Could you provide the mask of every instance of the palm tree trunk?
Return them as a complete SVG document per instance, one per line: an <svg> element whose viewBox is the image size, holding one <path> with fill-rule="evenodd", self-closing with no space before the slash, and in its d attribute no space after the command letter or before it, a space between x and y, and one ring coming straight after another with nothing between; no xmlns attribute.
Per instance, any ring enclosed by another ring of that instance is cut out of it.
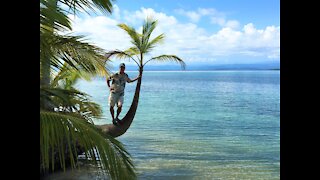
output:
<svg viewBox="0 0 320 180"><path fill-rule="evenodd" d="M140 67L139 70L139 75L141 76L138 80L136 87L135 92L131 106L127 113L121 121L122 123L118 125L108 124L101 125L97 125L95 126L99 128L103 131L102 132L112 136L113 137L117 137L123 135L127 130L130 126L134 118L135 114L137 110L139 99L141 84L142 81L143 67Z"/></svg>
<svg viewBox="0 0 320 180"><path fill-rule="evenodd" d="M50 82L51 64L51 57L45 54L42 54L41 58L40 69L40 87L48 87L50 86ZM39 105L44 109L49 110L53 109L52 108L46 99L43 99L43 102ZM52 0L50 1L49 2L54 6L52 7L57 8L57 6L58 0ZM48 33L53 33L54 21L53 19L49 24L52 29L52 32L45 32ZM49 46L48 48L50 48Z"/></svg>
<svg viewBox="0 0 320 180"><path fill-rule="evenodd" d="M48 87L50 84L50 57L43 57L42 61L40 65L40 71L41 75L40 84L42 87Z"/></svg>

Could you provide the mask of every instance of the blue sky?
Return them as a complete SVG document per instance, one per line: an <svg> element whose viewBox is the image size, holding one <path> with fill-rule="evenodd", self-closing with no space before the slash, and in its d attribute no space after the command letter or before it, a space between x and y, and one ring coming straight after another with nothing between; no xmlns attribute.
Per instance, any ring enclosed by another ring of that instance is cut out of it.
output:
<svg viewBox="0 0 320 180"><path fill-rule="evenodd" d="M169 15L176 15L175 10L178 9L183 9L187 11L192 11L198 8L213 8L223 13L230 19L235 19L243 23L248 23L250 22L255 24L257 28L262 28L266 26L271 25L280 26L280 0L141 0L129 1L119 0L115 2L120 8L132 11L138 10L142 7L148 8L152 8L160 12L163 12ZM200 25L206 28L210 28L204 20ZM187 21L185 17L180 16L176 17L183 21Z"/></svg>
<svg viewBox="0 0 320 180"><path fill-rule="evenodd" d="M106 15L99 13L90 15L83 13L76 16L69 15L73 22L73 33L87 36L88 41L101 47L107 50L112 50L116 49L125 50L131 46L129 37L116 25L120 23L125 23L136 28L139 31L145 17L151 16L158 20L158 26L154 32L154 36L164 33L166 36L165 42L159 46L151 53L146 57L148 58L162 54L174 54L182 58L188 64L224 64L272 62L280 62L280 0L181 0L140 0L130 1L118 0L114 2L114 7L112 15Z"/></svg>

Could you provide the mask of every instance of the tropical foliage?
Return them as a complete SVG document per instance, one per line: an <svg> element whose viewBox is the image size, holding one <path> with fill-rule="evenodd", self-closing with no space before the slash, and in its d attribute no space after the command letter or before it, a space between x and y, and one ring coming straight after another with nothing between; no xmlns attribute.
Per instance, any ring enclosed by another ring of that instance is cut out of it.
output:
<svg viewBox="0 0 320 180"><path fill-rule="evenodd" d="M100 106L90 100L90 96L76 89L74 85L79 78L84 78L90 81L90 77L97 75L103 76L108 75L108 62L104 56L104 50L85 41L83 36L76 36L69 34L62 36L60 32L67 30L71 30L71 25L70 20L66 14L70 12L77 13L81 10L93 10L97 8L105 13L111 13L112 7L110 0L41 0L40 3L40 173L51 171L52 172L58 168L66 169L66 167L76 168L78 159L77 157L80 152L84 152L87 158L100 167L113 179L134 179L136 176L134 167L130 155L119 141L97 129L93 123L93 119L100 118L102 113ZM68 11L61 7L61 5L69 7Z"/></svg>
<svg viewBox="0 0 320 180"><path fill-rule="evenodd" d="M165 37L163 33L150 40L152 32L153 32L157 25L158 21L151 18L152 17L147 17L144 22L142 29L142 34L137 32L134 27L129 26L125 24L120 24L117 26L125 31L131 37L131 42L133 46L123 51L117 50L113 51L109 51L106 55L106 57L110 58L114 56L119 59L127 59L132 60L136 63L139 68L141 74L144 66L148 63L154 61L162 62L166 62L170 61L178 63L181 65L182 69L185 69L186 64L182 59L175 55L161 55L151 58L147 60L144 60L145 55L149 53L159 44L163 42Z"/></svg>

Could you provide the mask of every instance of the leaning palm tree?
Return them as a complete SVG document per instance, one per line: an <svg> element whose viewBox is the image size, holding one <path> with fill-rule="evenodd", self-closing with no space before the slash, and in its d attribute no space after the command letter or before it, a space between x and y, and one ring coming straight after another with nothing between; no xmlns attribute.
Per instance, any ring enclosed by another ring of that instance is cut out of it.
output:
<svg viewBox="0 0 320 180"><path fill-rule="evenodd" d="M99 105L89 100L88 95L79 91L72 86L77 78L89 75L107 75L109 70L105 69L108 65L104 57L104 52L101 48L91 45L83 40L84 36L61 35L56 32L67 30L71 30L71 26L65 10L59 7L59 4L64 4L75 12L81 9L97 7L110 14L112 6L109 0L41 0L40 3L40 172L54 171L59 167L65 170L69 165L73 168L77 167L77 157L80 152L84 152L87 158L92 160L95 164L102 168L112 179L133 179L136 177L134 167L132 163L130 155L119 141L108 135L104 134L93 125L92 119L101 117L101 109ZM54 76L55 71L57 75Z"/></svg>
<svg viewBox="0 0 320 180"><path fill-rule="evenodd" d="M171 61L179 63L184 70L185 64L183 60L175 55L161 55L151 58L147 60L144 59L145 55L149 53L157 44L163 42L164 38L164 34L161 34L152 39L150 39L152 33L157 25L157 20L153 20L153 19L149 17L144 21L141 34L137 32L134 28L124 24L117 25L122 29L127 32L131 39L133 46L128 49L124 51L117 50L106 53L107 60L108 59L114 56L120 59L126 59L133 60L137 65L139 69L139 75L142 77L138 79L136 87L135 92L131 106L127 113L121 121L122 121L121 125L106 124L102 125L96 125L106 134L108 134L114 137L117 137L125 133L130 126L133 120L138 106L140 90L142 79L143 69L146 64L153 61L158 61L162 62Z"/></svg>

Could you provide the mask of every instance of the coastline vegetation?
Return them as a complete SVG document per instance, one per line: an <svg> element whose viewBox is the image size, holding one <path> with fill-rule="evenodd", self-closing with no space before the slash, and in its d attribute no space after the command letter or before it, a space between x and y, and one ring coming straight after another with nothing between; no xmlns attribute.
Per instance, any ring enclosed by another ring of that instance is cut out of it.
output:
<svg viewBox="0 0 320 180"><path fill-rule="evenodd" d="M87 9L93 10L97 8L106 14L112 13L112 4L110 0L41 0L40 3L40 176L44 176L49 173L53 173L58 170L65 170L69 167L73 168L79 168L78 155L84 153L87 159L91 159L94 164L98 166L112 179L136 179L136 172L130 154L127 152L122 143L107 134L103 134L93 123L93 119L101 117L102 111L98 104L90 100L90 96L78 90L73 86L80 77L89 80L94 76L105 76L109 74L108 66L108 60L104 57L105 53L103 49L93 45L84 41L84 36L66 35L61 35L61 31L72 30L71 24L67 14L71 12L75 14ZM61 5L69 7L67 12Z"/></svg>

